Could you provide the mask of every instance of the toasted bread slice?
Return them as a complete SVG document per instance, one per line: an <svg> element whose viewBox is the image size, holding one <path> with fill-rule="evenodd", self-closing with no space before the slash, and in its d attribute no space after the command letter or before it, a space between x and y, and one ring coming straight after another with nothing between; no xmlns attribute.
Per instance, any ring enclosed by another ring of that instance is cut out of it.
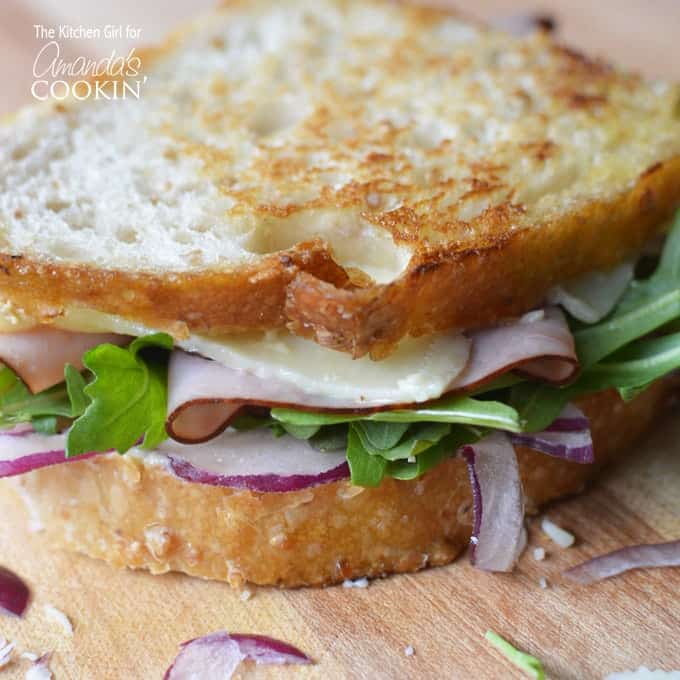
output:
<svg viewBox="0 0 680 680"><path fill-rule="evenodd" d="M44 468L16 478L25 499L55 545L79 551L121 567L146 568L156 574L172 570L240 585L246 582L282 586L325 585L346 579L409 571L450 562L467 546L472 528L470 485L463 459L451 459L416 481L386 479L375 489L354 488L345 480L295 492L259 493L185 482L156 466L146 466L137 459L113 454L51 468ZM621 456L637 437L658 418L673 386L670 381L661 381L628 404L611 392L588 396L578 404L590 419L597 461L595 465L578 465L521 448L517 450L528 509L534 513L538 506L565 494L575 493L607 463Z"/></svg>
<svg viewBox="0 0 680 680"><path fill-rule="evenodd" d="M37 317L49 319L66 307L89 307L176 332L225 333L282 326L353 355L383 351L405 334L485 325L538 304L550 286L585 272L615 265L660 230L680 199L680 147L679 90L671 85L645 82L561 47L544 34L521 40L465 21L453 13L379 1L310 0L233 2L185 27L158 50L142 53L142 73L125 81L132 87L142 77L140 99L111 82L104 90L120 98L57 102L23 110L0 133L0 294Z"/></svg>

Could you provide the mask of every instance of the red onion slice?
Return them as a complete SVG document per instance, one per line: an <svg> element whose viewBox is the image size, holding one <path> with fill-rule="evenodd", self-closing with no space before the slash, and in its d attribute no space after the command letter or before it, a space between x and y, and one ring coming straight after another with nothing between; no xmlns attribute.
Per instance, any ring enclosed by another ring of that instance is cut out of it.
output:
<svg viewBox="0 0 680 680"><path fill-rule="evenodd" d="M66 433L51 435L44 435L30 430L26 431L5 430L0 432L0 478L18 475L43 467L86 459L98 454L94 453L70 458L65 456Z"/></svg>
<svg viewBox="0 0 680 680"><path fill-rule="evenodd" d="M480 569L491 571L511 571L526 543L526 532L524 528L524 515L523 494L517 461L513 446L505 434L496 432L474 444L463 446L461 452L468 466L473 496L474 521L471 542L471 562Z"/></svg>
<svg viewBox="0 0 680 680"><path fill-rule="evenodd" d="M0 333L0 361L10 367L22 380L33 393L37 393L62 382L64 378L64 367L68 362L79 370L83 369L82 356L86 351L102 343L110 343L118 345L126 345L131 341L128 336L106 333L81 333L65 331L47 326L41 326L27 331L15 333Z"/></svg>
<svg viewBox="0 0 680 680"><path fill-rule="evenodd" d="M323 453L315 449L305 441L288 436L276 438L267 430L257 430L242 432L228 431L206 443L186 445L169 440L159 446L158 451L168 457L172 472L185 481L262 492L284 492L295 491L348 478L349 472L344 452Z"/></svg>
<svg viewBox="0 0 680 680"><path fill-rule="evenodd" d="M645 568L680 566L680 539L669 543L635 545L626 547L592 559L565 571L563 575L567 578L580 584L588 584L621 574L632 569Z"/></svg>
<svg viewBox="0 0 680 680"><path fill-rule="evenodd" d="M199 678L213 678L223 680L229 680L240 663L247 659L259 664L275 665L288 664L308 664L313 663L309 657L293 646L270 637L259 635L233 634L224 631L211 634L182 643L181 650L164 675L164 680L195 680Z"/></svg>
<svg viewBox="0 0 680 680"><path fill-rule="evenodd" d="M510 370L516 369L535 377L557 384L567 382L573 378L578 369L578 359L576 355L573 337L563 314L557 307L549 307L528 314L514 322L468 333L472 342L470 359L464 372L450 385L450 389L477 387Z"/></svg>
<svg viewBox="0 0 680 680"><path fill-rule="evenodd" d="M17 617L22 617L28 605L30 597L30 592L28 587L24 581L17 575L8 569L0 566L0 612L6 614Z"/></svg>
<svg viewBox="0 0 680 680"><path fill-rule="evenodd" d="M588 419L582 411L573 404L568 404L560 414L546 430L546 432L577 432L590 429L590 424Z"/></svg>
<svg viewBox="0 0 680 680"><path fill-rule="evenodd" d="M573 462L584 464L593 463L595 459L593 443L588 420L579 409L572 405L568 405L561 414L545 431L537 433L509 433L510 440L515 445L523 446L556 457Z"/></svg>

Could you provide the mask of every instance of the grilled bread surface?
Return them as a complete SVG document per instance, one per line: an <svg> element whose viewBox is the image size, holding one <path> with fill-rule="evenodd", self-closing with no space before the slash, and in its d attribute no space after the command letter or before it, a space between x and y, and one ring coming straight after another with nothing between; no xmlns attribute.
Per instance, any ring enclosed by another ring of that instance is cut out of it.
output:
<svg viewBox="0 0 680 680"><path fill-rule="evenodd" d="M453 13L373 0L352 2L340 0L243 1L230 3L183 28L158 49L141 52L141 96L52 102L21 111L0 130L0 295L47 321L68 307L86 307L119 315L176 333L224 333L281 326L357 356L373 351L376 357L405 334L484 325L525 311L541 301L549 286L588 271L614 266L660 230L680 199L680 127L678 87L646 82L558 45L545 35L519 39L470 22Z"/></svg>
<svg viewBox="0 0 680 680"><path fill-rule="evenodd" d="M260 493L185 482L157 466L148 466L133 457L113 454L35 471L16 478L35 520L40 520L53 544L103 559L119 567L145 568L155 573L181 571L196 576L227 581L237 586L246 582L278 586L325 585L345 579L412 571L452 561L468 544L472 528L472 504L467 470L461 457L449 460L416 481L386 479L375 489L354 488L345 480L295 492ZM604 464L621 458L633 441L659 418L673 384L661 381L629 403L623 403L613 391L584 397L578 404L590 419L597 464L581 465L516 447L528 511L535 512L539 506L558 497L580 491Z"/></svg>

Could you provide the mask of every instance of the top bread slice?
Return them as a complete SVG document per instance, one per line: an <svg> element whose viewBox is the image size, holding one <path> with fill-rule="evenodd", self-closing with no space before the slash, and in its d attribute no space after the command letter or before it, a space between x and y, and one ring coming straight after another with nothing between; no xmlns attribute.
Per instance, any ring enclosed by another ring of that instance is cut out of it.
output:
<svg viewBox="0 0 680 680"><path fill-rule="evenodd" d="M181 336L191 332L218 334L283 326L335 349L378 357L404 335L486 325L538 305L550 286L591 270L606 269L626 258L662 229L680 200L680 89L665 83L648 83L562 47L543 34L521 39L471 23L454 13L379 1L307 0L233 2L194 21L157 49L142 52L141 97L57 101L24 109L0 129L0 296L46 322L69 308L82 307L119 315Z"/></svg>

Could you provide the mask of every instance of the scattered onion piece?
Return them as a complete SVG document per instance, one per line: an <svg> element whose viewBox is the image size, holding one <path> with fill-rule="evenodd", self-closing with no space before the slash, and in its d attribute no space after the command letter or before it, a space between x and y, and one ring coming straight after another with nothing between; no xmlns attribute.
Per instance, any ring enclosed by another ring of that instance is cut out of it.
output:
<svg viewBox="0 0 680 680"><path fill-rule="evenodd" d="M510 571L514 565L526 544L526 532L524 526L524 514L523 495L516 456L512 445L505 434L496 432L474 444L463 447L460 451L467 463L472 487L474 520L470 556L472 564L486 571Z"/></svg>
<svg viewBox="0 0 680 680"><path fill-rule="evenodd" d="M0 638L0 670L12 662L12 659L16 645L14 642L5 640L1 635Z"/></svg>
<svg viewBox="0 0 680 680"><path fill-rule="evenodd" d="M8 569L0 566L0 613L3 613L18 617L23 615L28 605L30 597L30 592L28 587L24 581L17 575Z"/></svg>
<svg viewBox="0 0 680 680"><path fill-rule="evenodd" d="M228 680L242 661L251 660L258 664L308 664L313 663L309 657L296 648L286 643L266 636L241 634L230 634L224 630L182 643L181 650L164 675L164 680L190 680L196 678L218 678Z"/></svg>
<svg viewBox="0 0 680 680"><path fill-rule="evenodd" d="M50 680L54 677L49 667L49 664L51 653L45 653L34 662L25 675L25 680Z"/></svg>
<svg viewBox="0 0 680 680"><path fill-rule="evenodd" d="M592 559L565 571L563 575L568 579L581 584L588 584L621 574L632 569L643 568L680 566L680 540L657 544L645 544L629 546Z"/></svg>

